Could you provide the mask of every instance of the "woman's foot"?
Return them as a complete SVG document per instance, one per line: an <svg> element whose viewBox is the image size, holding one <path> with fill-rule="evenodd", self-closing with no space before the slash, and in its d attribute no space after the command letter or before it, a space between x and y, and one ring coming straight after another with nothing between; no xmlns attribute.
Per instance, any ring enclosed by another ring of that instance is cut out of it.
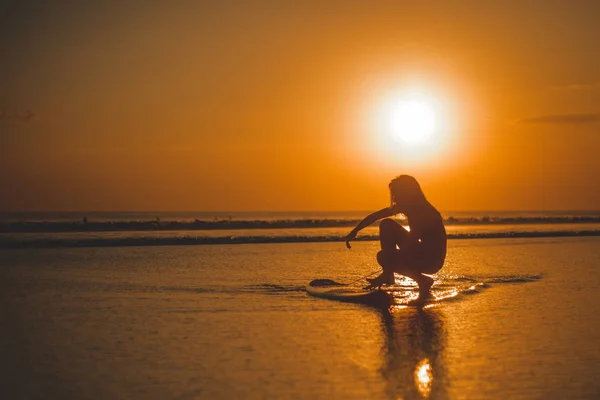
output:
<svg viewBox="0 0 600 400"><path fill-rule="evenodd" d="M370 283L367 287L368 289L381 288L382 285L393 285L395 282L394 274L392 273L383 272L382 274L377 277L372 279L368 278L365 279Z"/></svg>

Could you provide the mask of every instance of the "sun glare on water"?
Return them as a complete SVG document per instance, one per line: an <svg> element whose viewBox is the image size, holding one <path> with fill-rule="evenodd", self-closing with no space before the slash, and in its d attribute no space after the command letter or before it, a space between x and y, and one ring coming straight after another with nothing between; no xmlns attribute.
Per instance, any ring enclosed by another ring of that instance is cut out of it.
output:
<svg viewBox="0 0 600 400"><path fill-rule="evenodd" d="M418 391L423 398L428 398L431 392L432 386L433 376L432 367L430 363L429 359L425 358L418 363L415 369L414 374L415 385Z"/></svg>

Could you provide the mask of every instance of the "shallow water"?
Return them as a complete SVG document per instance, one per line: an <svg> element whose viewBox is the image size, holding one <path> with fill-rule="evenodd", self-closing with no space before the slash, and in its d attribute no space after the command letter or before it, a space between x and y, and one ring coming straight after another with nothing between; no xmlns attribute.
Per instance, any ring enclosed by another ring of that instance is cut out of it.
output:
<svg viewBox="0 0 600 400"><path fill-rule="evenodd" d="M329 278L346 283L375 271L376 242L357 242L349 252L341 243L306 243L108 248L0 250L0 287L3 323L0 329L2 397L7 398L243 398L384 398L458 398L591 399L600 397L599 368L600 311L598 289L600 285L600 237L581 238L450 240L447 262L437 278L433 293L458 292L427 307L394 308L390 313L362 306L309 297L303 287L314 278ZM410 292L409 282L399 281Z"/></svg>

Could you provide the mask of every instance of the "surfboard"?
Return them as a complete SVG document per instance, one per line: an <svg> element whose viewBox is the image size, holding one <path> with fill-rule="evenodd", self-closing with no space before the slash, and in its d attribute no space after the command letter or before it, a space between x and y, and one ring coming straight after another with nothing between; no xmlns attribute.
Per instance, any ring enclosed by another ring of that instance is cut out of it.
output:
<svg viewBox="0 0 600 400"><path fill-rule="evenodd" d="M316 297L343 302L360 304L380 308L384 308L395 304L393 295L385 290L368 290L339 283L329 279L317 279L312 281L306 286L306 290L309 295Z"/></svg>

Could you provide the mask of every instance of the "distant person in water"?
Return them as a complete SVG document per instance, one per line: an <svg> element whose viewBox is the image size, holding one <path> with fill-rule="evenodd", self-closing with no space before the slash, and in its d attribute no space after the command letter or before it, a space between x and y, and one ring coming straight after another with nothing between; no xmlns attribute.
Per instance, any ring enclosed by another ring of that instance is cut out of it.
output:
<svg viewBox="0 0 600 400"><path fill-rule="evenodd" d="M346 237L346 245L350 249L350 241L354 239L359 231L377 221L381 220L379 227L381 250L377 255L377 261L382 267L383 271L381 275L373 279L368 279L370 289L379 288L384 284L389 285L394 284L394 272L408 277L416 281L419 287L419 298L423 299L429 297L433 279L429 275L437 272L442 268L446 253L447 237L442 217L436 208L428 202L418 182L414 177L407 175L400 175L390 182L389 187L391 198L391 205L373 213L364 218ZM389 218L397 214L405 214L410 230L407 230L394 220Z"/></svg>

